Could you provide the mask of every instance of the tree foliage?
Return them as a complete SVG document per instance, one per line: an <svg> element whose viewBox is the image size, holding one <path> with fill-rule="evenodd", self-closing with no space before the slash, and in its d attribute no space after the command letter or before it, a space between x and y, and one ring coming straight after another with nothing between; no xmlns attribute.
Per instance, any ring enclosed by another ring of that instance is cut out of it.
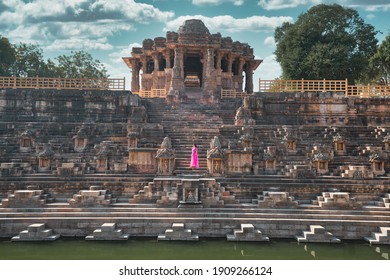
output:
<svg viewBox="0 0 390 280"><path fill-rule="evenodd" d="M343 7L337 4L329 5L321 4L311 8L305 13L299 16L295 23L285 23L280 27L276 28L274 36L276 44L275 56L282 68L283 74L283 78L288 79L348 79L351 84L362 79L367 76L369 59L376 50L377 40L375 36L377 33L372 25L366 24L364 22L355 10Z"/></svg>
<svg viewBox="0 0 390 280"><path fill-rule="evenodd" d="M15 60L15 51L13 47L7 38L3 37L0 34L0 76L6 76L10 75L10 69Z"/></svg>
<svg viewBox="0 0 390 280"><path fill-rule="evenodd" d="M108 78L107 71L104 66L100 61L93 58L92 55L84 51L77 51L73 52L69 55L61 55L52 60L51 59L45 60L44 57L43 51L38 45L21 43L17 45L12 45L7 38L0 36L0 76L33 77L49 77L72 78Z"/></svg>
<svg viewBox="0 0 390 280"><path fill-rule="evenodd" d="M19 45L15 46L16 58L12 66L12 75L19 77L28 77L43 76L41 77L50 76L47 72L48 72L47 66L43 56L43 52L41 48L37 45L21 43Z"/></svg>
<svg viewBox="0 0 390 280"><path fill-rule="evenodd" d="M374 55L370 58L370 66L374 75L374 77L375 81L381 83L379 84L389 85L390 83L390 34L388 34L386 38L384 40L379 46L377 50Z"/></svg>
<svg viewBox="0 0 390 280"><path fill-rule="evenodd" d="M101 64L99 60L94 59L89 53L82 51L71 52L71 55L62 55L57 57L58 62L57 71L60 77L69 78L81 78L79 77L88 78L103 78L107 77L107 72L103 64Z"/></svg>

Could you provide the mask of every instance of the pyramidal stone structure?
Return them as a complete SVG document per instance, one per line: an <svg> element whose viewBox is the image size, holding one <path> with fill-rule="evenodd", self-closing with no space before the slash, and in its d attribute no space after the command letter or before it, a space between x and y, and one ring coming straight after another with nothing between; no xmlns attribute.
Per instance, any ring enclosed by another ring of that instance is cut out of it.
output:
<svg viewBox="0 0 390 280"><path fill-rule="evenodd" d="M59 234L54 234L52 229L46 229L46 224L32 224L27 227L27 229L20 232L19 235L12 237L11 241L53 241L57 240L60 236Z"/></svg>
<svg viewBox="0 0 390 280"><path fill-rule="evenodd" d="M191 229L186 229L184 224L182 223L172 223L172 228L166 229L164 234L159 235L157 240L160 241L197 241L199 240L199 236L197 234L193 234Z"/></svg>
<svg viewBox="0 0 390 280"><path fill-rule="evenodd" d="M274 81L266 91L259 86L259 92L253 91L253 71L261 71L261 60L255 59L252 46L220 34L212 34L203 22L194 19L182 23L178 30L167 32L164 36L145 40L140 48L135 48L123 59L131 69L131 91L101 89L5 87L0 90L0 213L0 238L12 238L28 225L50 223L61 236L85 238L95 231L98 225L108 222L107 234L117 231L111 224L119 224L122 231L134 238L156 238L161 234L175 238L193 239L194 232L203 238L225 238L236 230L236 237L260 229L263 236L270 238L291 238L315 225L328 229L340 240L361 240L379 229L390 225L390 105L388 96L350 95L337 86L312 89L280 87ZM190 169L191 150L194 143L198 147L199 169ZM319 228L310 234L324 237L324 230Z"/></svg>
<svg viewBox="0 0 390 280"><path fill-rule="evenodd" d="M233 234L228 234L226 235L227 241L269 241L269 237L263 235L261 231L256 229L253 225L254 224L241 224L241 229L238 229L234 230Z"/></svg>
<svg viewBox="0 0 390 280"><path fill-rule="evenodd" d="M332 233L326 231L324 227L319 225L310 225L310 230L308 231L303 231L303 236L296 236L298 243L304 242L323 243L338 243L342 242L338 238L334 237Z"/></svg>
<svg viewBox="0 0 390 280"><path fill-rule="evenodd" d="M116 227L116 223L104 223L99 229L95 229L91 235L86 236L85 240L94 241L123 241L128 240L129 236L129 234L124 234L122 230L123 229L117 229Z"/></svg>

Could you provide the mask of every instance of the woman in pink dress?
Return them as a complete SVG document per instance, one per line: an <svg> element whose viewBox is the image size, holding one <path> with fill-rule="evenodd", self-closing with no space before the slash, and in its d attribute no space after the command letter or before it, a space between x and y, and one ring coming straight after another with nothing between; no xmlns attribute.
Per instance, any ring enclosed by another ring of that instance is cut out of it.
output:
<svg viewBox="0 0 390 280"><path fill-rule="evenodd" d="M191 157L190 168L192 168L199 169L198 152L198 150L196 144L193 144Z"/></svg>

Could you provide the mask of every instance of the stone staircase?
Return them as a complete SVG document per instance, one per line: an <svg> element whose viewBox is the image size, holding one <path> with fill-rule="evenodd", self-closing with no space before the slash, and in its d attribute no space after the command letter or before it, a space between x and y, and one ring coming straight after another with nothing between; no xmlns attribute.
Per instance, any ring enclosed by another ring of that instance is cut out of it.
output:
<svg viewBox="0 0 390 280"><path fill-rule="evenodd" d="M164 234L162 234L158 235L158 241L197 241L199 240L199 236L197 234L193 234L191 229L185 229L185 227L184 223L172 223L172 228L168 229L166 229Z"/></svg>
<svg viewBox="0 0 390 280"><path fill-rule="evenodd" d="M7 198L1 200L1 205L5 208L28 207L43 207L46 203L50 203L54 202L54 198L50 197L52 196L44 190L42 190L35 186L27 186L27 190L15 190L13 194L9 194Z"/></svg>
<svg viewBox="0 0 390 280"><path fill-rule="evenodd" d="M317 205L321 208L326 209L359 209L363 206L360 202L356 201L356 198L352 197L350 197L350 193L346 192L323 192L322 195L317 197L317 202L314 201L313 204Z"/></svg>
<svg viewBox="0 0 390 280"><path fill-rule="evenodd" d="M216 136L220 135L220 128L226 122L232 124L235 112L235 103L230 101L210 105L204 104L199 104L197 100L191 100L191 102L183 103L176 105L167 104L165 100L159 99L144 100L148 109L149 123L158 123L163 125L165 135L171 137L172 147L175 151L176 157L175 161L176 165L175 174L202 174L207 172L207 159L206 154L212 139ZM191 155L191 151L193 144L197 144L199 157L199 170L190 170L189 167Z"/></svg>
<svg viewBox="0 0 390 280"><path fill-rule="evenodd" d="M380 207L390 208L390 193L385 193L383 197L382 196L378 202L377 200L375 204Z"/></svg>
<svg viewBox="0 0 390 280"><path fill-rule="evenodd" d="M390 227L380 227L380 232L372 232L371 237L365 237L364 239L370 243L371 245L374 244L386 244L390 245Z"/></svg>
<svg viewBox="0 0 390 280"><path fill-rule="evenodd" d="M112 198L111 194L106 190L104 190L102 186L90 186L89 190L80 190L79 193L74 195L73 198L69 199L69 205L73 207L82 207L103 206L108 206L112 203L116 203L116 199Z"/></svg>
<svg viewBox="0 0 390 280"><path fill-rule="evenodd" d="M11 238L11 241L52 241L56 240L61 236L58 234L53 234L53 230L51 229L46 229L46 225L44 223L42 223L37 224L32 224L28 226L27 230L24 230L19 233L20 234Z"/></svg>
<svg viewBox="0 0 390 280"><path fill-rule="evenodd" d="M338 243L342 242L338 238L334 237L332 233L326 231L324 227L319 225L310 225L310 230L308 231L303 231L303 236L296 236L298 243L303 242L307 242L326 243Z"/></svg>
<svg viewBox="0 0 390 280"><path fill-rule="evenodd" d="M128 240L129 236L129 234L123 234L123 230L121 229L117 229L116 227L116 223L104 223L100 228L93 231L92 235L85 236L85 240L100 241L123 241Z"/></svg>
<svg viewBox="0 0 390 280"><path fill-rule="evenodd" d="M261 231L254 228L253 224L241 224L241 228L239 229L235 229L233 233L234 234L228 234L226 235L227 241L269 241L269 237L263 235Z"/></svg>

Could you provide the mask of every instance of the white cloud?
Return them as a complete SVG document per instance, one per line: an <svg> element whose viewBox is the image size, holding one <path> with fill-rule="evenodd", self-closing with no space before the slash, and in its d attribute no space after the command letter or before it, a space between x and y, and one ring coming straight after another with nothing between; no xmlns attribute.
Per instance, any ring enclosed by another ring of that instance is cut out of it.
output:
<svg viewBox="0 0 390 280"><path fill-rule="evenodd" d="M110 60L115 63L123 63L122 57L129 57L131 56L132 48L135 47L142 47L142 45L138 43L133 43L125 47L117 47L120 49L117 51L113 52L109 54Z"/></svg>
<svg viewBox="0 0 390 280"><path fill-rule="evenodd" d="M282 9L293 8L297 7L301 5L316 5L326 1L316 0L259 0L259 4L263 9L268 10L277 10Z"/></svg>
<svg viewBox="0 0 390 280"><path fill-rule="evenodd" d="M269 46L274 47L276 46L274 37L270 36L269 36L265 38L264 43L265 45Z"/></svg>
<svg viewBox="0 0 390 280"><path fill-rule="evenodd" d="M234 32L241 32L246 31L253 32L266 31L270 31L281 25L284 22L292 22L294 18L286 16L275 17L257 16L253 16L246 18L241 19L237 19L229 15L218 16L214 17L207 17L200 15L196 15L194 16L181 16L173 20L166 23L164 30L167 31L175 31L182 25L185 20L192 19L199 19L203 21L205 25L209 28L210 32L221 32L225 31Z"/></svg>
<svg viewBox="0 0 390 280"><path fill-rule="evenodd" d="M22 42L38 44L44 49L52 50L59 49L61 43L68 48L74 47L78 49L83 48L89 50L95 49L100 50L107 50L113 47L107 43L109 37L113 36L119 32L135 29L135 25L141 23L148 23L152 21L165 22L173 17L174 13L170 11L163 11L151 5L142 3L138 3L133 0L114 1L110 0L33 0L27 3L20 0L4 0L1 4L0 15L0 28L2 31L2 35L8 38L13 42Z"/></svg>
<svg viewBox="0 0 390 280"><path fill-rule="evenodd" d="M390 4L381 4L373 5L370 3L371 4L363 5L353 5L355 4L349 5L349 7L354 8L360 8L365 10L369 12L379 12L377 11L385 12L390 11Z"/></svg>
<svg viewBox="0 0 390 280"><path fill-rule="evenodd" d="M264 58L263 61L258 68L255 73L256 73L254 81L255 83L258 82L259 77L263 80L272 80L277 78L281 76L282 72L280 65L276 60L276 56L275 55L271 55ZM262 74L257 74L257 73L261 73Z"/></svg>
<svg viewBox="0 0 390 280"><path fill-rule="evenodd" d="M66 50L110 50L114 47L113 46L107 42L105 38L100 39L96 40L92 39L71 38L69 39L57 39L47 47L45 48L47 51Z"/></svg>
<svg viewBox="0 0 390 280"><path fill-rule="evenodd" d="M225 3L232 3L236 6L240 6L244 4L244 0L192 0L192 4L201 6L204 5L212 5L216 6Z"/></svg>
<svg viewBox="0 0 390 280"><path fill-rule="evenodd" d="M263 9L268 10L278 10L282 9L295 8L299 6L305 5L309 5L309 6L321 4L321 3L326 4L332 4L336 2L332 0L259 0L258 5L262 7ZM385 12L390 10L390 4L388 0L369 0L371 1L363 0L338 0L337 3L341 5L353 8L359 8L368 11L372 12L383 11Z"/></svg>

